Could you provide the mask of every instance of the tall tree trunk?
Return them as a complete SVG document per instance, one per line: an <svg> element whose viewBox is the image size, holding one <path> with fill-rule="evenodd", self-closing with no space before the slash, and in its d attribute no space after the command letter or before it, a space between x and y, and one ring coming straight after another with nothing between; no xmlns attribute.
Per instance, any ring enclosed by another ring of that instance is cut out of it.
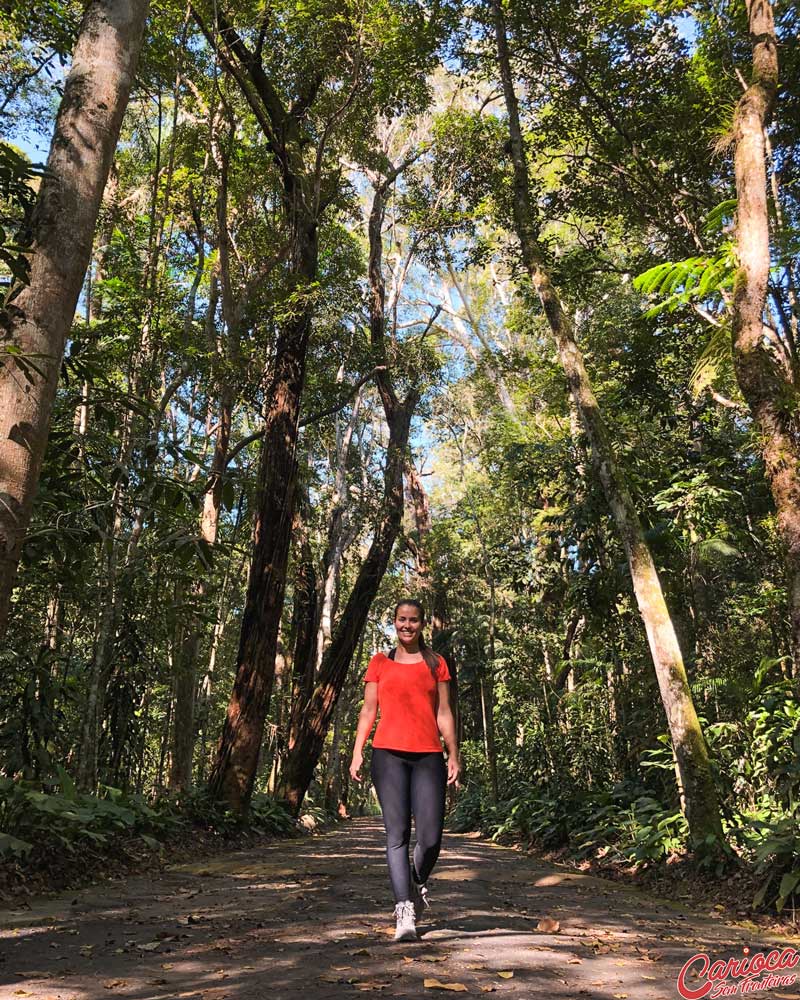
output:
<svg viewBox="0 0 800 1000"><path fill-rule="evenodd" d="M298 510L295 520L295 534L299 541L299 555L295 577L291 633L293 640L291 709L288 730L287 746L292 746L296 741L302 721L303 710L313 691L316 659L315 648L316 635L314 625L317 619L317 606L318 602L317 579L313 555L302 513Z"/></svg>
<svg viewBox="0 0 800 1000"><path fill-rule="evenodd" d="M719 802L710 765L707 746L696 713L679 644L654 563L637 512L622 473L616 463L606 427L584 365L571 320L565 312L543 262L530 201L529 178L511 66L502 0L492 0L499 66L508 117L511 156L513 164L513 212L525 268L536 291L555 340L557 352L591 448L591 457L625 549L638 607L644 623L686 799L686 815L693 846L723 841Z"/></svg>
<svg viewBox="0 0 800 1000"><path fill-rule="evenodd" d="M411 419L420 395L413 387L402 402L397 397L388 372L386 345L385 287L382 270L382 232L386 193L402 168L395 168L380 183L376 183L369 223L370 336L375 359L379 364L375 377L390 432L385 466L382 514L374 530L371 545L324 657L313 694L301 712L301 723L290 746L280 786L280 794L294 815L298 814L321 753L329 724L359 642L371 605L384 574L402 522L404 500L403 478Z"/></svg>
<svg viewBox="0 0 800 1000"><path fill-rule="evenodd" d="M3 318L4 334L23 355L33 355L42 375L34 371L23 377L13 357L7 357L0 371L0 541L0 634L5 632L12 588L39 480L66 337L71 326L89 260L98 213L138 61L148 6L147 0L92 0L84 15L59 110L47 165L34 216L30 282L9 306Z"/></svg>
<svg viewBox="0 0 800 1000"><path fill-rule="evenodd" d="M738 384L757 425L767 475L776 507L778 528L786 552L791 618L791 645L796 679L800 674L800 448L796 419L797 391L775 357L768 351L764 336L764 314L770 270L770 243L766 156L766 129L771 119L778 89L778 50L771 0L746 0L752 51L752 81L738 103L734 117L735 154L734 159L737 200L736 233L738 263L732 305L732 335L734 362Z"/></svg>
<svg viewBox="0 0 800 1000"><path fill-rule="evenodd" d="M279 334L271 383L266 396L268 402L258 479L258 494L253 555L242 622L235 681L210 782L212 793L224 799L238 813L246 808L253 791L265 721L273 683L278 633L283 606L297 472L297 440L301 398L305 380L307 347L311 330L312 306L307 288L316 277L318 244L316 224L302 217L296 224L293 275L298 306Z"/></svg>
<svg viewBox="0 0 800 1000"><path fill-rule="evenodd" d="M345 551L354 538L347 514L347 462L353 435L359 416L361 396L360 390L354 399L349 420L343 428L337 414L336 429L336 462L335 479L328 533L328 542L325 554L315 667L319 668L326 648L330 643L333 632L333 622L337 611L342 563Z"/></svg>
<svg viewBox="0 0 800 1000"><path fill-rule="evenodd" d="M325 655L313 694L299 712L300 722L294 740L290 745L280 784L280 795L288 804L293 814L298 814L321 753L332 714L335 708L374 598L386 569L393 546L401 526L403 506L403 470L411 418L416 401L414 397L399 406L390 419L390 435L384 479L383 515L375 528L371 545Z"/></svg>
<svg viewBox="0 0 800 1000"><path fill-rule="evenodd" d="M433 637L446 627L447 620L446 607L446 598L434 566L430 549L430 538L432 524L429 499L420 475L409 460L405 468L407 486L412 505L413 514L417 535L414 554L416 558L420 589L426 604Z"/></svg>

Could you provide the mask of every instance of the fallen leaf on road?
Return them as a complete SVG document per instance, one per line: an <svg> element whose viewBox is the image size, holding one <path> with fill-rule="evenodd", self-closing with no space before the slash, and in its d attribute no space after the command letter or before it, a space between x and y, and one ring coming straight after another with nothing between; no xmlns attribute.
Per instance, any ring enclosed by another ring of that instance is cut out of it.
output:
<svg viewBox="0 0 800 1000"><path fill-rule="evenodd" d="M107 981L103 985L104 989L111 990L120 987L126 986L127 982L123 979L116 979Z"/></svg>
<svg viewBox="0 0 800 1000"><path fill-rule="evenodd" d="M375 981L367 981L357 982L358 981L351 983L360 991L369 991L382 990L387 988L391 985L389 982Z"/></svg>
<svg viewBox="0 0 800 1000"><path fill-rule="evenodd" d="M514 975L514 971L500 971L496 974L500 977L504 979L511 979Z"/></svg>
<svg viewBox="0 0 800 1000"><path fill-rule="evenodd" d="M83 945L79 950L80 954L85 957L92 957L93 945Z"/></svg>
<svg viewBox="0 0 800 1000"><path fill-rule="evenodd" d="M174 968L174 963L172 963L166 962L168 963L163 963L161 964L161 968L167 970Z"/></svg>
<svg viewBox="0 0 800 1000"><path fill-rule="evenodd" d="M614 996L615 1000L627 1000L628 996L629 995L625 993L622 993L618 994L614 994Z"/></svg>
<svg viewBox="0 0 800 1000"><path fill-rule="evenodd" d="M164 985L168 983L168 979L161 977L163 978L156 978L147 980L149 985Z"/></svg>
<svg viewBox="0 0 800 1000"><path fill-rule="evenodd" d="M156 950L160 946L162 942L158 940L149 942L136 944L136 948L143 951L152 951Z"/></svg>
<svg viewBox="0 0 800 1000"><path fill-rule="evenodd" d="M569 960L568 964L582 964L582 959L578 958L573 958Z"/></svg>
<svg viewBox="0 0 800 1000"><path fill-rule="evenodd" d="M560 922L550 917L540 919L537 925L537 930L544 933L557 933L560 929Z"/></svg>
<svg viewBox="0 0 800 1000"><path fill-rule="evenodd" d="M486 992L495 992L497 988L493 983L488 985L483 985L480 987L481 991Z"/></svg>
<svg viewBox="0 0 800 1000"><path fill-rule="evenodd" d="M447 961L450 956L448 955L437 955L432 954L428 955L424 955L420 957L420 960L430 962L443 962Z"/></svg>
<svg viewBox="0 0 800 1000"><path fill-rule="evenodd" d="M461 983L441 983L438 979L426 978L423 983L424 987L428 989L439 989L456 992L467 992L467 987Z"/></svg>

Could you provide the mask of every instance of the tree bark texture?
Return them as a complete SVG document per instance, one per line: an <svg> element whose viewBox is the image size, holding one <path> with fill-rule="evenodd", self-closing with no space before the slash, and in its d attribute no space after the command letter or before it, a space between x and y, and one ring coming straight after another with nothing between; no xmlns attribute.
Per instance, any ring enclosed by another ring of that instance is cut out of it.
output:
<svg viewBox="0 0 800 1000"><path fill-rule="evenodd" d="M5 632L12 588L38 485L63 353L91 254L95 226L138 61L148 8L147 0L92 0L84 15L56 121L47 165L34 215L30 281L8 307L2 318L4 340L25 355L32 355L42 375L32 371L27 379L11 356L6 355L0 373L0 632Z"/></svg>
<svg viewBox="0 0 800 1000"><path fill-rule="evenodd" d="M766 155L766 130L772 117L778 90L778 53L772 4L767 0L746 0L752 51L752 80L736 106L733 129L735 142L734 164L737 200L736 231L738 269L735 278L732 307L732 344L737 381L758 428L766 471L776 508L778 528L786 553L791 621L791 644L796 678L800 669L800 444L796 420L797 392L786 372L768 348L764 334L764 316L771 260Z"/></svg>
<svg viewBox="0 0 800 1000"><path fill-rule="evenodd" d="M590 444L592 461L626 552L636 600L644 624L686 798L686 815L693 844L698 847L711 838L722 843L720 809L706 744L695 709L679 644L652 556L624 476L615 459L608 432L583 361L570 317L564 310L542 259L530 202L528 170L512 73L502 0L493 0L498 60L508 117L514 180L513 203L515 223L526 270L538 296L555 341L559 360Z"/></svg>

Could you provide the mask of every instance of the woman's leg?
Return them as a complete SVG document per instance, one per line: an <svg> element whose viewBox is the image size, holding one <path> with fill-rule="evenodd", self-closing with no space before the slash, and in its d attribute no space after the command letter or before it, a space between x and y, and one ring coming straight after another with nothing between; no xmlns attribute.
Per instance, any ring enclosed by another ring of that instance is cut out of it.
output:
<svg viewBox="0 0 800 1000"><path fill-rule="evenodd" d="M380 748L373 748L371 760L371 775L382 810L387 840L386 851L390 877L396 903L410 899L409 846L411 825L410 762L394 752Z"/></svg>
<svg viewBox="0 0 800 1000"><path fill-rule="evenodd" d="M447 771L442 752L421 755L413 764L411 778L411 803L414 816L416 839L413 857L416 876L419 883L425 883L439 855L443 829L446 793Z"/></svg>

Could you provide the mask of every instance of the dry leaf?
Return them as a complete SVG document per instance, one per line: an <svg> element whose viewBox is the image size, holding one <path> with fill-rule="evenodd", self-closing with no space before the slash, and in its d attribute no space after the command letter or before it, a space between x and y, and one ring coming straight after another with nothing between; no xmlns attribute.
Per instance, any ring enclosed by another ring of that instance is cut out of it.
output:
<svg viewBox="0 0 800 1000"><path fill-rule="evenodd" d="M496 974L500 977L504 979L511 979L514 975L514 971L500 971Z"/></svg>
<svg viewBox="0 0 800 1000"><path fill-rule="evenodd" d="M367 991L382 990L390 986L390 982L372 981L366 981L358 982L356 981L351 984L356 987L360 991Z"/></svg>
<svg viewBox="0 0 800 1000"><path fill-rule="evenodd" d="M161 968L167 970L174 968L174 963L166 962L168 963L163 963L161 964Z"/></svg>
<svg viewBox="0 0 800 1000"><path fill-rule="evenodd" d="M110 990L119 987L123 987L127 985L127 982L123 979L115 979L107 981L103 985L104 989Z"/></svg>
<svg viewBox="0 0 800 1000"><path fill-rule="evenodd" d="M550 917L540 919L537 925L537 930L543 933L557 933L560 929L560 922Z"/></svg>
<svg viewBox="0 0 800 1000"><path fill-rule="evenodd" d="M614 994L614 996L615 1000L627 1000L628 996L629 995L625 993L622 993L618 994Z"/></svg>
<svg viewBox="0 0 800 1000"><path fill-rule="evenodd" d="M495 992L497 988L493 983L488 985L483 985L480 987L481 991L486 992Z"/></svg>
<svg viewBox="0 0 800 1000"><path fill-rule="evenodd" d="M582 964L582 959L578 958L573 958L569 960L568 964Z"/></svg>
<svg viewBox="0 0 800 1000"><path fill-rule="evenodd" d="M160 977L162 978L156 978L147 980L149 985L165 985L169 982L166 978Z"/></svg>
<svg viewBox="0 0 800 1000"><path fill-rule="evenodd" d="M162 942L158 940L149 942L136 944L137 949L144 951L152 951L156 950L160 946Z"/></svg>
<svg viewBox="0 0 800 1000"><path fill-rule="evenodd" d="M466 986L461 983L441 983L438 979L426 978L423 983L424 987L430 989L439 989L456 992L464 992L468 991Z"/></svg>
<svg viewBox="0 0 800 1000"><path fill-rule="evenodd" d="M420 956L420 960L430 962L443 962L447 961L450 956L448 955L437 955L432 954Z"/></svg>

